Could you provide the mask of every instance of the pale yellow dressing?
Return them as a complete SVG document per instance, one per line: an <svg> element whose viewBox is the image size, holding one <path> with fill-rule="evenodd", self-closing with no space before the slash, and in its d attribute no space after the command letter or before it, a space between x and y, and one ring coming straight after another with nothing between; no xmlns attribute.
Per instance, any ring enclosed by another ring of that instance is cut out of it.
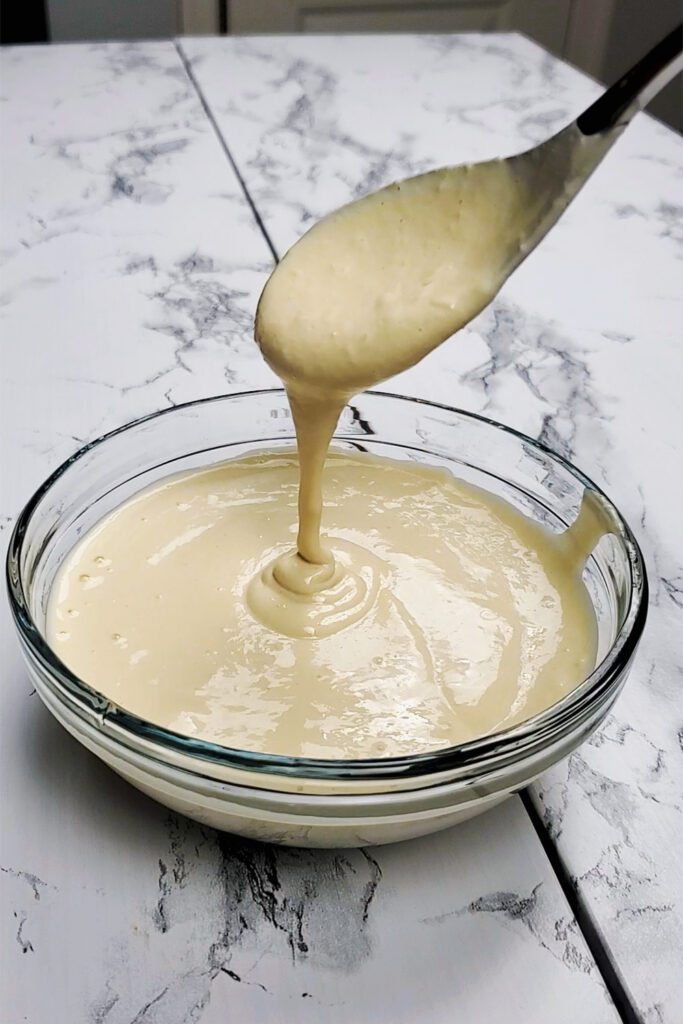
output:
<svg viewBox="0 0 683 1024"><path fill-rule="evenodd" d="M582 537L552 535L498 498L453 478L447 471L375 457L331 452L324 473L326 540L341 574L331 590L295 595L262 584L261 574L288 550L296 535L298 466L294 452L259 455L176 477L142 494L113 513L77 545L58 575L49 609L48 632L59 655L74 672L119 705L148 720L184 734L243 749L296 756L356 758L408 754L450 746L525 719L568 693L593 666L596 628L590 602L576 570Z"/></svg>

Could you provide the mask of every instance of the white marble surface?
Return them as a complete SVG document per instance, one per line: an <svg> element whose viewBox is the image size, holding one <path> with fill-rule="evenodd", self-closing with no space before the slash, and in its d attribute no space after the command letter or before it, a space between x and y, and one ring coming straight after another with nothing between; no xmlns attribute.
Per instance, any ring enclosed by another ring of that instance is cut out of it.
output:
<svg viewBox="0 0 683 1024"><path fill-rule="evenodd" d="M680 384L683 368L681 261L683 254L683 142L673 132L642 115L629 129L550 236L510 280L498 300L465 331L390 387L483 412L540 438L569 457L607 490L631 522L646 555L652 590L650 621L629 684L607 725L586 746L536 786L534 799L638 1013L648 1022L683 1020L681 847L683 843L683 551L680 540L680 510L683 499L683 452ZM363 191L431 167L512 152L534 144L575 117L599 91L595 84L519 36L291 38L284 40L187 40L181 43L278 253L282 254L312 220Z"/></svg>
<svg viewBox="0 0 683 1024"><path fill-rule="evenodd" d="M557 1021L615 1022L615 1009L520 800L514 799L485 818L439 837L386 850L348 853L280 851L218 835L168 813L126 786L58 728L30 690L2 602L2 854L0 858L2 1019L10 1024L170 1024L260 1021L448 1022L460 1008L470 1020L490 1020L504 1009L512 1022L545 1022L548 1003L558 1001ZM3 54L2 105L2 525L5 533L32 487L85 440L140 413L192 397L273 382L250 339L255 300L271 264L270 255L172 43L19 49Z"/></svg>
<svg viewBox="0 0 683 1024"><path fill-rule="evenodd" d="M168 1024L266 1021L395 1022L508 1019L601 1022L619 1018L523 807L518 799L443 836L376 851L346 853L277 851L217 835L167 813L120 782L58 729L30 692L2 607L3 699L0 705L2 802L0 876L3 1019L32 1024ZM2 458L0 513L4 534L32 488L81 442L134 415L200 395L272 383L249 338L255 301L271 256L172 43L17 49L2 56ZM671 182L681 143L647 121L626 137L566 220L467 334L395 384L397 388L488 411L573 453L582 467L607 484L639 529L655 580L655 601L648 639L612 725L538 791L547 819L633 998L647 1019L675 1022L681 1014L674 923L681 882L673 862L680 845L675 734L680 725L675 627L682 567L676 563L676 476L663 470L662 457L676 458L675 201ZM490 154L537 138L591 94L593 87L517 38L403 39L373 40L186 40L199 84L278 251L285 249L308 221L362 188L435 164ZM654 348L666 365L658 370L647 357Z"/></svg>

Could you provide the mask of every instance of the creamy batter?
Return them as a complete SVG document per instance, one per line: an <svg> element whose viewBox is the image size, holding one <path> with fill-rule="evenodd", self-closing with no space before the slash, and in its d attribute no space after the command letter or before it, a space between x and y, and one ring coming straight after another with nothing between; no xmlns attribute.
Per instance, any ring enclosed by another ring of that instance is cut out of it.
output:
<svg viewBox="0 0 683 1024"><path fill-rule="evenodd" d="M340 411L352 394L414 364L484 308L516 261L539 205L504 163L440 171L398 184L340 210L313 228L285 257L264 288L257 312L256 337L266 359L286 384L296 428L298 457L275 452L174 479L126 504L81 541L65 565L53 589L48 616L48 636L67 665L112 700L151 722L230 746L276 754L349 758L412 754L453 745L519 721L550 705L579 683L595 664L596 624L580 574L600 523L588 508L562 537L553 537L502 501L435 470L387 460L336 454L324 463ZM320 535L324 491L327 535Z"/></svg>
<svg viewBox="0 0 683 1024"><path fill-rule="evenodd" d="M64 564L53 588L47 630L60 657L74 672L118 704L148 720L184 734L243 749L296 756L354 758L411 754L450 746L527 718L570 691L594 665L597 626L578 570L600 526L583 512L581 529L554 536L503 501L440 470L366 455L331 452L324 471L326 542L333 554L336 576L325 589L291 590L273 581L271 567L290 552L297 529L297 454L279 451L245 458L170 479L123 505L82 539Z"/></svg>
<svg viewBox="0 0 683 1024"><path fill-rule="evenodd" d="M322 391L344 399L413 365L480 312L498 291L503 274L517 255L530 218L529 204L520 202L518 187L505 162L496 161L473 168L466 166L439 170L392 185L342 208L320 221L287 253L266 284L257 309L256 335L267 362L295 393L319 397ZM501 240L513 234L515 241L501 246Z"/></svg>
<svg viewBox="0 0 683 1024"><path fill-rule="evenodd" d="M411 366L473 318L494 296L505 277L522 257L525 241L545 206L544 194L513 171L510 161L495 160L483 164L442 169L399 182L341 208L314 226L286 255L268 280L257 309L256 338L268 363L285 382L295 420L301 468L297 549L299 557L273 567L273 579L293 586L296 575L321 588L335 575L331 555L320 542L321 489L320 477L325 455L340 413L349 396ZM312 578L310 564L323 567Z"/></svg>

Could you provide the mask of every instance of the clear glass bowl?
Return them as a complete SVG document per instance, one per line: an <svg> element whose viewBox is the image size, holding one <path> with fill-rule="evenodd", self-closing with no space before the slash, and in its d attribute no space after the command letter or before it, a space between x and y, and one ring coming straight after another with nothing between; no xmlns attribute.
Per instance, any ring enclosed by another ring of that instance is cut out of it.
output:
<svg viewBox="0 0 683 1024"><path fill-rule="evenodd" d="M617 509L583 473L534 440L486 418L427 402L376 392L361 394L344 411L335 435L334 445L446 467L457 476L505 498L529 517L563 531L576 518L585 490L596 495L607 530L590 557L584 575L598 621L598 666L579 686L545 711L519 725L459 746L408 757L352 761L289 758L227 748L168 731L128 713L70 672L44 639L47 601L57 568L82 534L136 492L169 475L262 449L293 445L294 430L284 391L272 390L222 396L175 407L131 423L82 448L45 482L21 512L10 542L7 565L10 604L28 670L44 703L69 731L134 785L171 807L207 824L257 838L296 845L349 846L388 842L434 831L480 812L525 785L583 741L602 721L624 684L647 615L647 580L641 551Z"/></svg>

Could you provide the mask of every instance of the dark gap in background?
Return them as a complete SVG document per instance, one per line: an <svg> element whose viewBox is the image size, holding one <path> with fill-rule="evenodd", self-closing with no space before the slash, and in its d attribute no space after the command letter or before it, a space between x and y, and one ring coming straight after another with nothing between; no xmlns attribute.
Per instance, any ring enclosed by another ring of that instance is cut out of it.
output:
<svg viewBox="0 0 683 1024"><path fill-rule="evenodd" d="M599 933L590 911L563 861L556 844L550 836L530 795L529 787L518 793L532 825L539 839L576 921L581 934L601 976L618 1014L622 1024L643 1024L614 962L610 951Z"/></svg>
<svg viewBox="0 0 683 1024"><path fill-rule="evenodd" d="M4 0L0 4L0 44L46 43L50 41L47 18L45 0Z"/></svg>

